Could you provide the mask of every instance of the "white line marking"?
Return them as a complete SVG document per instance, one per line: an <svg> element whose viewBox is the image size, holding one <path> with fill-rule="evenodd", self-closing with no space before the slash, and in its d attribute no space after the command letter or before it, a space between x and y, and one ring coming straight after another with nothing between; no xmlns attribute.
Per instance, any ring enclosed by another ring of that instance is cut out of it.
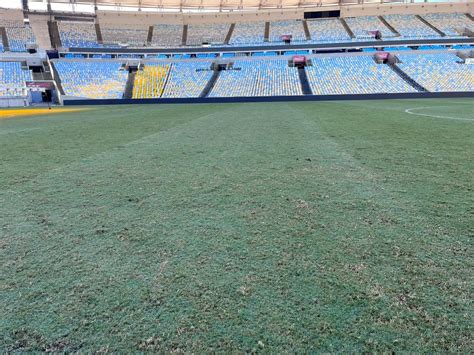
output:
<svg viewBox="0 0 474 355"><path fill-rule="evenodd" d="M463 118L446 116L433 115L427 114L411 112L414 110L429 109L431 109L437 107L447 107L445 106L435 106L431 107L423 107L406 109L405 112L406 113L413 115L423 116L437 118L449 119L453 120L470 121L474 121L474 119Z"/></svg>

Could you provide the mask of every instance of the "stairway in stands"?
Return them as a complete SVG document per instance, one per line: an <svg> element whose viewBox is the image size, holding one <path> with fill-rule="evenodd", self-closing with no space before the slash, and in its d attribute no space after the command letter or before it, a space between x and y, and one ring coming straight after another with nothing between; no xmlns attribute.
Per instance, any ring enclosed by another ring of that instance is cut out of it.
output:
<svg viewBox="0 0 474 355"><path fill-rule="evenodd" d="M349 36L350 36L352 39L357 37L355 35L348 25L344 18L339 18L340 21L342 25L346 31Z"/></svg>
<svg viewBox="0 0 474 355"><path fill-rule="evenodd" d="M225 45L229 44L231 38L235 28L235 23L232 23L229 28L229 30L225 38L224 43Z"/></svg>
<svg viewBox="0 0 474 355"><path fill-rule="evenodd" d="M311 40L311 36L308 25L306 20L303 20L302 22L305 35L306 39L306 40L310 41Z"/></svg>
<svg viewBox="0 0 474 355"><path fill-rule="evenodd" d="M299 67L298 69L298 73L303 95L313 95L312 90L309 83L306 72L305 67Z"/></svg>
<svg viewBox="0 0 474 355"><path fill-rule="evenodd" d="M61 79L57 70L53 62L49 62L51 63L51 68L53 72L55 81L57 85L58 89L61 94L61 95L65 95L65 92L62 85Z"/></svg>
<svg viewBox="0 0 474 355"><path fill-rule="evenodd" d="M52 47L57 49L62 46L59 29L57 21L49 21L47 22L48 26L48 30L51 40Z"/></svg>
<svg viewBox="0 0 474 355"><path fill-rule="evenodd" d="M95 23L95 30L97 38L97 43L99 44L103 44L103 39L101 31L100 25L99 23Z"/></svg>
<svg viewBox="0 0 474 355"><path fill-rule="evenodd" d="M9 51L9 43L5 27L0 27L0 33L2 41L2 45L3 45L5 51Z"/></svg>
<svg viewBox="0 0 474 355"><path fill-rule="evenodd" d="M387 63L387 64L390 68L392 70L403 80L419 92L429 92L427 89L417 82L406 73L394 62L392 63Z"/></svg>
<svg viewBox="0 0 474 355"><path fill-rule="evenodd" d="M446 34L437 28L421 16L419 15L415 15L416 19L417 18L427 26L437 33L442 37L446 37Z"/></svg>
<svg viewBox="0 0 474 355"><path fill-rule="evenodd" d="M199 97L202 98L208 97L216 83L219 77L220 73L218 66L213 63L211 67L213 70L213 74L204 88Z"/></svg>
<svg viewBox="0 0 474 355"><path fill-rule="evenodd" d="M394 34L398 37L400 37L401 36L399 32L390 24L387 21L383 16L378 16L378 19Z"/></svg>
<svg viewBox="0 0 474 355"><path fill-rule="evenodd" d="M125 88L123 96L124 99L132 99L133 97L133 90L135 81L136 73L137 72L129 72Z"/></svg>

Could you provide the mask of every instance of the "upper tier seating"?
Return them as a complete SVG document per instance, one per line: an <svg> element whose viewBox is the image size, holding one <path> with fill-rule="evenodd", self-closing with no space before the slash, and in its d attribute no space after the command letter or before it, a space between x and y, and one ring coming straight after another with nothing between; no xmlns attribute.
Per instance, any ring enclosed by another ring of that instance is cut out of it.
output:
<svg viewBox="0 0 474 355"><path fill-rule="evenodd" d="M222 44L224 43L227 34L230 26L229 24L192 24L188 26L187 39L187 45L200 45L205 42L211 43Z"/></svg>
<svg viewBox="0 0 474 355"><path fill-rule="evenodd" d="M104 45L113 44L111 45L123 44L127 44L131 46L146 46L147 43L148 29L138 28L122 25L119 27L108 25L101 25L101 31L103 39Z"/></svg>
<svg viewBox="0 0 474 355"><path fill-rule="evenodd" d="M36 43L36 39L32 30L29 25L25 24L21 21L8 21L2 20L1 25L5 26L8 39L9 43L9 47L11 52L27 52L27 45Z"/></svg>
<svg viewBox="0 0 474 355"><path fill-rule="evenodd" d="M320 19L316 20L307 20L308 27L311 35L312 42L323 42L334 41L332 42L350 41L351 38L344 28L341 22L337 19Z"/></svg>
<svg viewBox="0 0 474 355"><path fill-rule="evenodd" d="M199 97L199 96L214 73L210 68L212 62L191 61L193 62L178 62L172 64L165 89L163 93L162 97L167 98L176 98Z"/></svg>
<svg viewBox="0 0 474 355"><path fill-rule="evenodd" d="M100 47L97 41L97 37L94 24L90 22L69 22L59 21L58 24L62 47L75 48L96 48Z"/></svg>
<svg viewBox="0 0 474 355"><path fill-rule="evenodd" d="M401 62L397 65L408 75L431 92L456 91L474 91L474 65L461 64L462 60L454 54L444 53L437 54L400 54L397 56Z"/></svg>
<svg viewBox="0 0 474 355"><path fill-rule="evenodd" d="M389 24L396 29L401 36L409 38L427 38L440 37L440 35L431 28L425 24L414 15L405 15L398 14L394 15L385 15L384 17Z"/></svg>
<svg viewBox="0 0 474 355"><path fill-rule="evenodd" d="M349 17L344 19L348 25L353 32L356 38L363 39L371 38L368 32L377 30L381 32L383 38L395 37L395 34L391 32L389 28L388 28L382 23L378 17L374 16L364 16L360 17Z"/></svg>
<svg viewBox="0 0 474 355"><path fill-rule="evenodd" d="M274 59L270 60L260 60L256 61L242 60L236 60L233 65L234 70L229 70L221 71L220 75L211 92L209 97L235 97L258 96L273 96L278 95L282 96L293 95L302 95L302 91L297 69L288 67L288 61L280 59Z"/></svg>
<svg viewBox="0 0 474 355"><path fill-rule="evenodd" d="M312 62L313 66L306 67L307 76L314 95L346 94L396 93L399 92L415 92L417 91L413 88L392 71L388 65L375 63L372 57L368 56L343 56L339 57L330 57L312 58Z"/></svg>
<svg viewBox="0 0 474 355"><path fill-rule="evenodd" d="M174 47L181 46L182 42L183 26L181 25L158 24L154 26L153 38L152 41L153 46L162 47Z"/></svg>
<svg viewBox="0 0 474 355"><path fill-rule="evenodd" d="M30 70L23 70L20 62L0 62L0 96L23 96L26 94L25 87L25 81L32 81L32 74Z"/></svg>
<svg viewBox="0 0 474 355"><path fill-rule="evenodd" d="M170 66L169 64L154 63L148 62L143 69L137 72L135 78L133 92L133 99L142 98L158 98L162 95L166 78L168 74Z"/></svg>
<svg viewBox="0 0 474 355"><path fill-rule="evenodd" d="M278 21L270 23L270 36L269 40L272 42L281 42L281 35L292 35L292 41L297 42L301 42L306 41L306 38L302 21L290 20L292 21Z"/></svg>
<svg viewBox="0 0 474 355"><path fill-rule="evenodd" d="M118 99L122 98L128 77L128 73L121 69L121 63L115 62L95 61L91 62L79 61L60 61L54 63L59 75L66 95L96 99L105 99L109 98Z"/></svg>
<svg viewBox="0 0 474 355"><path fill-rule="evenodd" d="M230 42L232 44L260 44L264 42L264 38L265 24L264 22L255 22L251 23L236 23Z"/></svg>
<svg viewBox="0 0 474 355"><path fill-rule="evenodd" d="M437 13L439 14L431 14L423 15L424 20L425 19L434 26L443 32L448 36L462 36L456 29L460 29L461 31L466 28L474 32L474 21L470 20L465 14L458 13L446 14Z"/></svg>

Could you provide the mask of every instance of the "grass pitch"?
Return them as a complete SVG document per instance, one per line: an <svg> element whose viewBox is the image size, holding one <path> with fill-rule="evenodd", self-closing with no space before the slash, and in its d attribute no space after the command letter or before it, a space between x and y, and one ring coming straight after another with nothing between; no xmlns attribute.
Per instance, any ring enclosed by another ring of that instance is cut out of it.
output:
<svg viewBox="0 0 474 355"><path fill-rule="evenodd" d="M473 348L472 212L473 198L474 101L466 99L344 102L136 106L103 107L77 112L0 120L0 173L1 351L51 350L56 351L240 351L244 352L355 351L471 352Z"/></svg>

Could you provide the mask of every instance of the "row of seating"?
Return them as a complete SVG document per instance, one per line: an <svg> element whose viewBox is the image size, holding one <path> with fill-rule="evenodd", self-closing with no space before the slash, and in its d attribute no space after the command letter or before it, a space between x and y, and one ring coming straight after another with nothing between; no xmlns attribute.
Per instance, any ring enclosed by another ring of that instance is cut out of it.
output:
<svg viewBox="0 0 474 355"><path fill-rule="evenodd" d="M389 93L414 92L417 91L389 65L376 63L371 55L312 57L310 66L305 68L310 87L314 95ZM302 90L297 68L290 67L285 59L267 58L259 60L236 59L228 64L226 70L221 71L209 94L210 97L270 96L301 95ZM189 60L175 63L157 62L147 62L142 70L137 71L134 84L133 98L174 98L199 97L215 72L211 68L212 61L198 60ZM410 52L397 53L400 62L396 65L410 77L429 91L474 91L474 66L462 63L460 58L450 53L414 54ZM55 64L67 95L91 98L122 98L127 80L128 74L119 62L93 61L57 61ZM4 82L14 83L11 87L24 86L25 74L19 63L3 65L14 65L15 68L0 66L0 79ZM12 72L8 80L3 77L5 72Z"/></svg>
<svg viewBox="0 0 474 355"><path fill-rule="evenodd" d="M414 80L423 86L429 91L433 92L454 91L474 91L474 65L464 64L460 58L453 54L436 54L402 54L397 56L400 61L397 65Z"/></svg>
<svg viewBox="0 0 474 355"><path fill-rule="evenodd" d="M386 39L387 38L394 37L395 35L378 17L374 16L363 16L359 17L349 17L344 19L348 25L353 32L356 38L361 39L366 39L374 37L368 31L378 31L382 34L382 38Z"/></svg>
<svg viewBox="0 0 474 355"><path fill-rule="evenodd" d="M166 78L168 74L170 68L170 64L152 63L147 63L144 68L136 73L134 84L133 93L132 97L135 99L152 98L158 98L162 96Z"/></svg>
<svg viewBox="0 0 474 355"><path fill-rule="evenodd" d="M302 21L296 21L281 21L271 22L270 27L270 32L269 41L274 42L281 42L281 36L288 35L292 35L292 41L297 42L303 42L307 40L304 30L303 23Z"/></svg>
<svg viewBox="0 0 474 355"><path fill-rule="evenodd" d="M60 21L59 26L62 43L66 47L100 47L93 23ZM312 42L333 42L350 41L351 38L338 18L323 19L307 20L308 27ZM139 29L127 26L118 27L107 25L102 25L101 30L104 42L106 46L116 45L120 43L135 46L142 46L147 44L148 28ZM384 15L386 21L399 32L401 36L408 38L438 38L439 34L413 15ZM187 45L200 45L205 42L219 44L223 44L231 24L190 24L188 28L186 41ZM368 31L379 30L382 34L382 38L389 39L396 36L377 16L363 16L361 17L349 17L345 20L357 39L367 39L371 37ZM265 22L237 23L230 39L230 45L245 45L260 44L264 42ZM449 36L460 36L456 29L465 28L472 29L474 22L464 14L430 14L422 16ZM270 22L269 44L281 43L281 35L292 35L295 42L303 42L307 41L302 21L298 20ZM154 28L152 46L162 47L182 46L183 34L183 25L157 24Z"/></svg>
<svg viewBox="0 0 474 355"><path fill-rule="evenodd" d="M23 70L20 62L0 62L0 96L23 96L26 81L32 81L32 74L30 70Z"/></svg>
<svg viewBox="0 0 474 355"><path fill-rule="evenodd" d="M93 23L87 22L81 22L59 21L58 26L62 46L67 47L92 48L96 48L101 47L97 42L97 36L95 28Z"/></svg>
<svg viewBox="0 0 474 355"><path fill-rule="evenodd" d="M113 98L118 99L122 98L125 88L128 76L128 72L122 69L122 64L117 62L97 61L85 62L87 61L59 61L54 63L60 77L62 85L66 95L88 98L97 99Z"/></svg>
<svg viewBox="0 0 474 355"><path fill-rule="evenodd" d="M435 38L440 36L437 32L425 24L418 18L414 15L409 15L393 14L391 15L385 15L384 17L389 24L396 29L398 33L402 36L406 38Z"/></svg>
<svg viewBox="0 0 474 355"><path fill-rule="evenodd" d="M0 26L6 27L5 28L9 44L9 48L11 52L27 52L27 45L36 43L36 39L32 29L29 25L21 21L7 20L0 21Z"/></svg>
<svg viewBox="0 0 474 355"><path fill-rule="evenodd" d="M280 59L252 61L244 60L236 60L233 65L233 69L222 71L209 96L212 97L231 97L254 96L279 96L302 95L302 91L297 69L293 67L288 67L288 61Z"/></svg>
<svg viewBox="0 0 474 355"><path fill-rule="evenodd" d="M333 42L350 41L351 38L343 26L339 19L319 19L317 20L307 21L308 26L311 36L312 42Z"/></svg>
<svg viewBox="0 0 474 355"><path fill-rule="evenodd" d="M189 25L187 35L187 45L201 45L202 43L206 43L223 44L224 42L230 26L229 24L196 24L194 25Z"/></svg>
<svg viewBox="0 0 474 355"><path fill-rule="evenodd" d="M471 31L474 31L474 22L468 18L465 14L455 13L449 14L433 14L423 15L423 17L430 23L447 35L452 37L461 36L465 28Z"/></svg>
<svg viewBox="0 0 474 355"><path fill-rule="evenodd" d="M199 96L213 75L213 72L210 68L212 62L190 61L188 62L181 62L173 63L168 76L168 80L163 92L162 97L167 98L178 98L199 97Z"/></svg>
<svg viewBox="0 0 474 355"><path fill-rule="evenodd" d="M123 26L119 27L107 25L108 26L101 26L101 31L103 39L104 45L113 44L111 45L124 44L128 44L128 45L138 47L147 45L148 29L138 29L133 27Z"/></svg>
<svg viewBox="0 0 474 355"><path fill-rule="evenodd" d="M368 56L343 56L339 57L334 57L312 58L312 66L306 68L307 76L314 95L346 94L362 94L385 93L415 92L416 90L399 77L388 65L375 63L372 57Z"/></svg>

